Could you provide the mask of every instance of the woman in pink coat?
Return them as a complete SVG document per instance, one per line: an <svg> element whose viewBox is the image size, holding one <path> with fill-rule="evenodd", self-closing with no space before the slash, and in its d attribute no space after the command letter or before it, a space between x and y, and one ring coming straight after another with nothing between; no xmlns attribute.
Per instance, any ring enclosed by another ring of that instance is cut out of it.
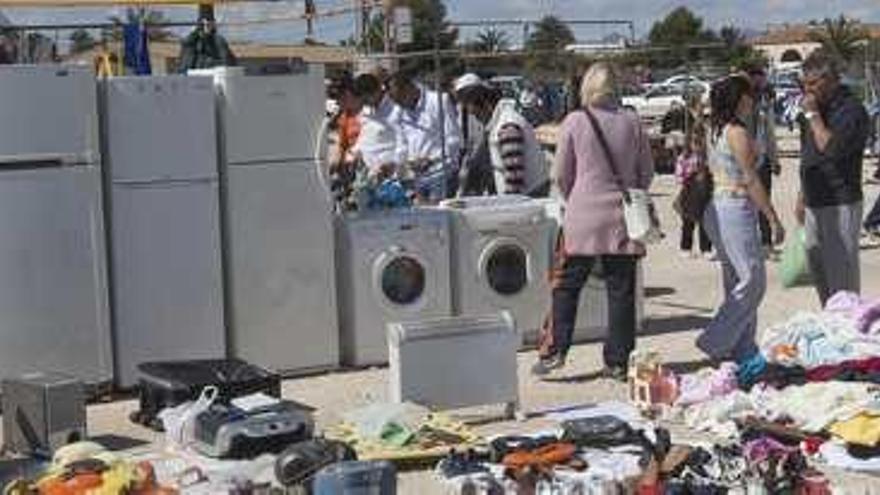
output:
<svg viewBox="0 0 880 495"><path fill-rule="evenodd" d="M552 289L552 342L543 348L541 357L533 368L535 374L544 375L564 366L576 319L580 292L589 276L600 268L607 286L609 305L609 328L604 348L605 376L624 380L629 356L635 345L636 310L635 302L637 259L645 254L644 246L627 238L623 209L623 197L610 161L602 146L599 133L592 123L599 125L624 187L646 189L650 186L653 176L653 164L648 139L636 114L619 106L616 76L612 67L604 63L596 63L585 73L581 87L581 109L573 112L563 122L559 131L555 168L556 180L565 201L565 214L563 224L563 252L557 262Z"/></svg>

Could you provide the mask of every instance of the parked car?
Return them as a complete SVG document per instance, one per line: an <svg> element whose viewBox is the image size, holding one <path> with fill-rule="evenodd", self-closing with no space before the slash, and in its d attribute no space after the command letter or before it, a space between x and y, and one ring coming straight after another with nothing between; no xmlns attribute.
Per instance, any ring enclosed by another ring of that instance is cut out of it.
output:
<svg viewBox="0 0 880 495"><path fill-rule="evenodd" d="M689 82L685 84L682 80L681 84L675 84L669 85L661 84L640 95L623 97L621 101L622 105L633 108L643 120L652 121L661 119L676 105L685 106L686 97L692 94L697 94L706 104L709 93L709 84L705 82Z"/></svg>

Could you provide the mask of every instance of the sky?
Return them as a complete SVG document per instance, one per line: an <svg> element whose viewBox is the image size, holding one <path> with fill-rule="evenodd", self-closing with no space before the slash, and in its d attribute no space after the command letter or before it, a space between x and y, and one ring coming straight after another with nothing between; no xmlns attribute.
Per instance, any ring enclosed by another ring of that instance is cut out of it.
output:
<svg viewBox="0 0 880 495"><path fill-rule="evenodd" d="M450 20L536 19L548 14L556 15L564 19L631 20L635 23L636 35L640 37L647 33L653 23L678 6L686 6L705 19L709 27L715 28L729 24L745 29L764 30L768 23L801 22L844 14L868 22L880 22L880 0L445 0ZM124 7L114 9L32 9L8 8L2 11L16 24L101 22L111 15L124 14ZM297 43L305 37L305 24L301 21L287 21L279 23L222 27L229 39L274 43ZM285 17L302 11L302 0L276 1L233 4L218 8L219 23L249 21L275 17ZM321 41L335 43L350 36L354 29L354 21L351 14L317 21L316 36ZM574 29L578 41L594 41L616 32L612 27L583 27ZM172 20L191 20L195 15L195 6L164 9ZM352 0L315 0L318 10L348 5ZM514 44L521 42L522 34L518 30L510 33ZM474 37L476 29L462 30L462 38ZM66 39L67 35L61 33L58 39Z"/></svg>

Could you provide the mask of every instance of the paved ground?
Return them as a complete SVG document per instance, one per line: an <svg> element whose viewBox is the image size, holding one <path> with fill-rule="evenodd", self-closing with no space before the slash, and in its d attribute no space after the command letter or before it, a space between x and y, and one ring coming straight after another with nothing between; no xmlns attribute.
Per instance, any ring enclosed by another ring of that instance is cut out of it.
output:
<svg viewBox="0 0 880 495"><path fill-rule="evenodd" d="M655 189L660 210L668 235L665 243L652 249L645 263L646 307L647 324L637 346L659 350L668 363L699 363L703 357L693 344L697 332L711 316L719 297L719 276L716 265L705 260L682 259L677 252L679 222L670 207L676 188L671 176L658 177ZM600 345L579 345L572 353L572 361L562 381L551 383L540 382L528 375L528 368L536 357L532 351L520 354L520 375L523 406L526 411L568 404L579 404L608 399L625 399L625 391L622 385L594 377L601 366ZM386 396L387 371L383 369L337 373L287 381L284 385L284 396L318 407L317 417L320 424L332 422L338 413ZM760 313L761 325L777 322L797 311L818 309L818 302L814 293L807 289L782 290L776 276L775 266L769 266L769 289ZM91 406L89 410L90 431L94 434L111 434L149 441L157 440L156 436L129 423L126 417L137 405L131 400ZM793 224L792 208L797 186L796 159L784 159L784 172L774 188L774 202L789 227ZM880 245L866 242L862 253L863 289L866 294L880 296ZM402 474L400 493L442 493L426 471ZM523 423L494 423L478 427L481 432L526 431L542 427L538 419ZM849 488L844 493L868 493L874 485L880 485L874 478L847 477ZM868 185L869 206L880 191L880 187ZM789 136L781 142L783 149L795 150L796 142ZM867 170L872 171L876 160L872 159ZM689 436L682 430L677 438Z"/></svg>

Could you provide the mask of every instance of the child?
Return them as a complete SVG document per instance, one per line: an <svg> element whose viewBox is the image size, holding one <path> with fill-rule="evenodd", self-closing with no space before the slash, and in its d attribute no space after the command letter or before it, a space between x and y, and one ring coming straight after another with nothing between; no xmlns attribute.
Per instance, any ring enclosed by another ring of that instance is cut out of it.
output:
<svg viewBox="0 0 880 495"><path fill-rule="evenodd" d="M675 174L679 184L683 186L687 180L702 172L706 172L706 158L705 133L701 125L694 125L688 135L685 150L677 157L675 168ZM702 255L711 259L711 242L703 227L690 219L683 218L680 246L682 257L692 257L693 234L696 227L699 231L699 247Z"/></svg>

